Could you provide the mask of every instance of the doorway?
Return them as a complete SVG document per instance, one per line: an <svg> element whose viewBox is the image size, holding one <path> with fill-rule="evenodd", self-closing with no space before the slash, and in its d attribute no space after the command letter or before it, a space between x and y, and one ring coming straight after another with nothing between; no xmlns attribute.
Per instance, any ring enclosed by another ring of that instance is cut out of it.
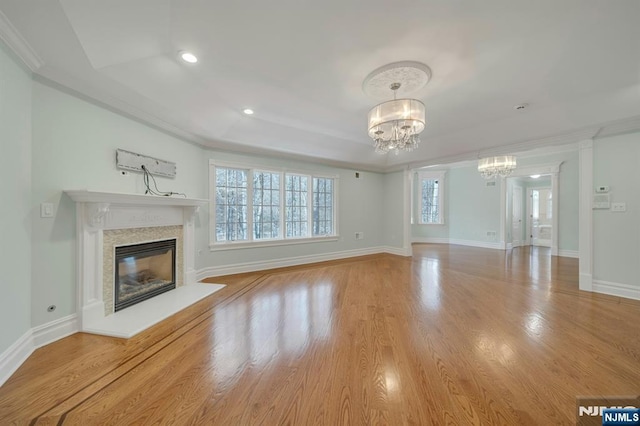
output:
<svg viewBox="0 0 640 426"><path fill-rule="evenodd" d="M550 247L552 246L553 225L553 193L551 187L539 187L535 188L527 188L527 216L528 220L527 233L527 245Z"/></svg>
<svg viewBox="0 0 640 426"><path fill-rule="evenodd" d="M551 255L558 255L558 182L561 162L552 164L518 167L511 176L503 180L501 200L501 244L504 249L509 249L520 246L532 245L550 248ZM537 201L535 213L531 200L535 193Z"/></svg>

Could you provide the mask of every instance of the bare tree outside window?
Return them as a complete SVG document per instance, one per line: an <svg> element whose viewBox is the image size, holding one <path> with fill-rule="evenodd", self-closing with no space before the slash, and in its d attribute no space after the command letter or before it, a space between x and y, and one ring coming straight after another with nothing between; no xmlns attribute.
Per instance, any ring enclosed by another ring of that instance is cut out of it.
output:
<svg viewBox="0 0 640 426"><path fill-rule="evenodd" d="M255 240L279 238L280 233L280 173L267 172L261 171L254 171L253 176L253 237Z"/></svg>
<svg viewBox="0 0 640 426"><path fill-rule="evenodd" d="M225 168L216 168L216 241L229 241L248 240L248 234L247 230L248 222L248 213L247 209L248 195L247 180L248 174L248 170Z"/></svg>
<svg viewBox="0 0 640 426"><path fill-rule="evenodd" d="M439 200L439 181L436 179L421 179L421 223L429 224L430 223L440 223Z"/></svg>
<svg viewBox="0 0 640 426"><path fill-rule="evenodd" d="M312 224L313 236L329 235L333 234L333 178L317 178L313 177L313 188L312 201L313 205Z"/></svg>

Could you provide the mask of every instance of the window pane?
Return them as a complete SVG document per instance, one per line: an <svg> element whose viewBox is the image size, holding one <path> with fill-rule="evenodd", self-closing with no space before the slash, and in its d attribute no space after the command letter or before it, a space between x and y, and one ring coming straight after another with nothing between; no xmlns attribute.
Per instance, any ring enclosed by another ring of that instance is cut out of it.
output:
<svg viewBox="0 0 640 426"><path fill-rule="evenodd" d="M422 179L421 184L421 223L440 223L439 202L439 189L440 185L438 179Z"/></svg>
<svg viewBox="0 0 640 426"><path fill-rule="evenodd" d="M279 182L280 178L280 173L276 173L263 171L254 171L253 180L253 218L254 222L253 231L253 239L257 240L277 237L277 231L274 235L273 228L278 229L279 216L273 216L271 206L273 203L273 195L279 191L270 189L274 182ZM273 224L277 225L274 228Z"/></svg>
<svg viewBox="0 0 640 426"><path fill-rule="evenodd" d="M246 170L216 167L216 183L215 217L216 241L224 241L247 240L247 235L246 230L248 217L247 204L248 195L246 182L248 171Z"/></svg>
<svg viewBox="0 0 640 426"><path fill-rule="evenodd" d="M312 227L313 235L333 235L333 216L332 211L333 189L333 179L329 178L314 178L313 181L312 208Z"/></svg>
<svg viewBox="0 0 640 426"><path fill-rule="evenodd" d="M304 237L308 236L307 223L308 219L307 212L307 200L308 194L306 189L308 184L308 176L303 176L286 174L285 179L286 195L285 199L286 217L286 237Z"/></svg>

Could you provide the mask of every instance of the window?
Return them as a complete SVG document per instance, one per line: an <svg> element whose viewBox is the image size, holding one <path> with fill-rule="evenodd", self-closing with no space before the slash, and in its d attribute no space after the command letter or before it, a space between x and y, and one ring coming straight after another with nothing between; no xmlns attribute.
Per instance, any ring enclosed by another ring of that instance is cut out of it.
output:
<svg viewBox="0 0 640 426"><path fill-rule="evenodd" d="M220 165L210 162L212 180L211 213L211 247L240 247L250 245L259 245L288 244L294 241L303 242L321 238L336 238L337 232L335 209L335 200L337 185L337 178L294 172L267 170Z"/></svg>
<svg viewBox="0 0 640 426"><path fill-rule="evenodd" d="M215 223L216 241L235 241L248 239L248 208L247 210L248 193L247 182L248 170L224 168L217 168L215 175L216 190L215 195Z"/></svg>
<svg viewBox="0 0 640 426"><path fill-rule="evenodd" d="M292 175L287 174L285 179L286 183L286 238L297 237L308 237L308 176Z"/></svg>
<svg viewBox="0 0 640 426"><path fill-rule="evenodd" d="M263 171L257 171L253 173L253 238L256 240L278 238L280 234L280 173L267 172Z"/></svg>
<svg viewBox="0 0 640 426"><path fill-rule="evenodd" d="M420 202L419 207L419 224L444 224L443 207L443 202L444 172L423 172L419 174L419 198Z"/></svg>
<svg viewBox="0 0 640 426"><path fill-rule="evenodd" d="M313 235L331 235L333 232L333 208L332 204L333 196L333 179L327 178L313 178L313 189L312 200L313 210L312 227Z"/></svg>

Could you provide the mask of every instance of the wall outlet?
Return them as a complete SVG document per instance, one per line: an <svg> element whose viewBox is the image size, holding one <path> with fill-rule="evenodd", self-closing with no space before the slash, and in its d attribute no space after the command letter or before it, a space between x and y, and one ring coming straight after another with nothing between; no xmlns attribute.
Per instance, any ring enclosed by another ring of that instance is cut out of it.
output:
<svg viewBox="0 0 640 426"><path fill-rule="evenodd" d="M356 240L360 240L364 239L364 233L362 232L355 232L355 238Z"/></svg>
<svg viewBox="0 0 640 426"><path fill-rule="evenodd" d="M618 202L616 203L612 203L611 206L611 211L616 212L625 212L626 210L626 203L622 202Z"/></svg>
<svg viewBox="0 0 640 426"><path fill-rule="evenodd" d="M491 238L495 238L497 234L496 231L487 231L486 234L486 236Z"/></svg>

